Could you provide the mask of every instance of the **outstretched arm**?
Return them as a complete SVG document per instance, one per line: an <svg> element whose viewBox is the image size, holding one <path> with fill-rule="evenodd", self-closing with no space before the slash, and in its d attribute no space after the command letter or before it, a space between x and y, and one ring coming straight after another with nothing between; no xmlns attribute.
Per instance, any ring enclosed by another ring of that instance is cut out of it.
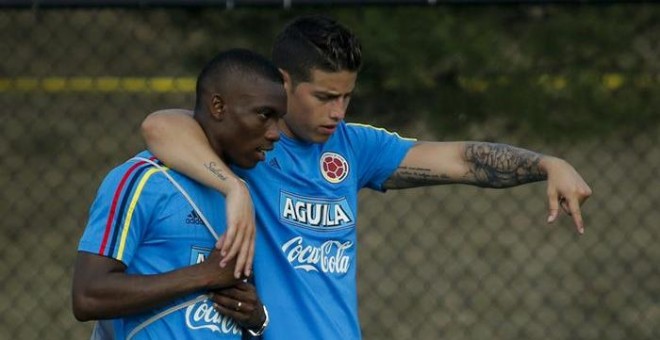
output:
<svg viewBox="0 0 660 340"><path fill-rule="evenodd" d="M396 171L384 184L385 189L397 189L440 184L467 184L492 188L505 188L544 180L548 181L547 193L549 201L548 223L554 222L558 215L560 206L572 217L579 233L583 233L584 229L580 206L591 194L591 190L582 178L570 164L558 158L539 154L531 151L503 144L480 142L418 142L408 153Z"/></svg>
<svg viewBox="0 0 660 340"><path fill-rule="evenodd" d="M255 222L253 206L249 192L244 182L234 174L213 150L200 126L192 117L192 112L187 110L172 109L154 112L148 116L142 124L141 131L149 150L159 159L170 167L195 179L205 185L216 189L226 196L227 228L217 245L224 257L220 266L225 265L237 255L235 277L240 277L242 272L245 276L250 276L254 252Z"/></svg>

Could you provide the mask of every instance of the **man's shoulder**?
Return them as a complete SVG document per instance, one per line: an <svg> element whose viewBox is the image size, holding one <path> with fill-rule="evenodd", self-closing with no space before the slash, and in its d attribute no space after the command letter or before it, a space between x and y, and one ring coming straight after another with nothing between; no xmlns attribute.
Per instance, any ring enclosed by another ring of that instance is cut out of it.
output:
<svg viewBox="0 0 660 340"><path fill-rule="evenodd" d="M108 172L105 179L110 179L127 180L134 175L143 173L146 169L153 166L146 161L153 162L159 162L154 158L149 158L150 154L147 152L140 152L135 156L126 160L122 163L117 165Z"/></svg>
<svg viewBox="0 0 660 340"><path fill-rule="evenodd" d="M375 126L370 124L353 122L347 122L343 124L347 132L360 133L374 133L379 134L379 133L391 135L398 136L398 133L389 130L383 127Z"/></svg>
<svg viewBox="0 0 660 340"><path fill-rule="evenodd" d="M344 138L354 138L362 136L367 135L375 131L384 130L381 128L366 124L359 123L347 122L342 121L335 132L335 136L341 136Z"/></svg>
<svg viewBox="0 0 660 340"><path fill-rule="evenodd" d="M361 143L369 143L373 141L379 143L385 141L410 141L414 142L415 138L409 138L403 137L396 132L391 131L385 128L362 123L354 123L343 123L338 130L348 139L353 140L357 140Z"/></svg>
<svg viewBox="0 0 660 340"><path fill-rule="evenodd" d="M365 123L353 122L342 122L341 126L342 125L345 126L348 130L354 129L358 130L363 129L382 129L382 128Z"/></svg>
<svg viewBox="0 0 660 340"><path fill-rule="evenodd" d="M138 167L131 159L128 159L119 164L115 164L113 168L108 171L105 176L105 182L111 182L118 181L127 180L130 176L135 174Z"/></svg>
<svg viewBox="0 0 660 340"><path fill-rule="evenodd" d="M166 166L147 151L143 151L122 163L116 166L107 173L104 180L104 187L111 190L128 189L134 190L138 188L144 191L169 191L167 186L162 182L169 182L168 178L163 174L159 174L159 172L166 172L173 176L182 176L167 168Z"/></svg>

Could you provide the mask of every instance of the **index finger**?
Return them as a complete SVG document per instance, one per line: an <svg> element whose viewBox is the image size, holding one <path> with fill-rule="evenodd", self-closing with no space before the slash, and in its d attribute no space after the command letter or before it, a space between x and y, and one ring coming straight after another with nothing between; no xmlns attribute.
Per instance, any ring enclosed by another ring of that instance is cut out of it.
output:
<svg viewBox="0 0 660 340"><path fill-rule="evenodd" d="M249 247L246 265L245 266L245 272L244 272L246 277L250 277L252 269L253 263L254 254L255 242L255 237L254 233L253 233L250 238Z"/></svg>
<svg viewBox="0 0 660 340"><path fill-rule="evenodd" d="M583 220L581 214L580 205L577 199L573 198L573 199L568 200L568 202L570 210L574 223L576 226L577 230L580 234L584 234L584 229Z"/></svg>
<svg viewBox="0 0 660 340"><path fill-rule="evenodd" d="M238 251L237 262L235 269L235 277L240 278L243 273L248 271L246 267L247 265L249 253L250 244L250 237L243 237L240 247ZM237 243L239 243L238 241L237 239Z"/></svg>
<svg viewBox="0 0 660 340"><path fill-rule="evenodd" d="M556 191L553 190L548 193L549 209L548 214L547 223L554 223L558 215L559 211L559 197Z"/></svg>
<svg viewBox="0 0 660 340"><path fill-rule="evenodd" d="M244 235L243 228L237 228L239 229L234 238L233 244L229 244L229 242L225 242L224 246L230 247L229 251L223 260L227 262L231 260L238 254L241 249L243 245L244 239ZM237 269L236 273L243 271L238 269L243 267L237 263ZM239 275L235 275L238 279L240 276L240 274Z"/></svg>
<svg viewBox="0 0 660 340"><path fill-rule="evenodd" d="M230 250L236 236L236 229L239 229L236 225L232 223L233 224L228 224L225 234L223 236L223 242L221 250L221 254L225 257L229 256L228 260L230 260L232 256L227 254Z"/></svg>

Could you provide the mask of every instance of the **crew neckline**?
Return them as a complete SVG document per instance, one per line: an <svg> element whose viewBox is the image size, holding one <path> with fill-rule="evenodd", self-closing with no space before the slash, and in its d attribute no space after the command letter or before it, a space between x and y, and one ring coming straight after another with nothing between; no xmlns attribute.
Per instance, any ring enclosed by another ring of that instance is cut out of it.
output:
<svg viewBox="0 0 660 340"><path fill-rule="evenodd" d="M280 131L280 141L277 143L282 143L303 147L308 147L317 143L310 142L302 140L298 138L292 137L290 137L283 132L284 131Z"/></svg>

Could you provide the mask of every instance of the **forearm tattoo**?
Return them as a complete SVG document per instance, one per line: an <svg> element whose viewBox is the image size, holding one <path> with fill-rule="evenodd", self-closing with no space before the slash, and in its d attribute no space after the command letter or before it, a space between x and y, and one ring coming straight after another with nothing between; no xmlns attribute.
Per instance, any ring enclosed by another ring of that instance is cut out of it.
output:
<svg viewBox="0 0 660 340"><path fill-rule="evenodd" d="M541 156L531 151L503 144L477 142L466 144L464 156L469 165L469 169L465 176L465 182L479 186L495 188L502 188L514 186L521 184L544 180L548 177L543 173L539 167Z"/></svg>
<svg viewBox="0 0 660 340"><path fill-rule="evenodd" d="M464 173L451 175L435 171L429 168L400 166L382 186L386 189L400 189L431 185L452 184L467 184L492 188L504 188L537 181L545 180L547 176L539 167L541 155L530 151L503 144L499 144L480 142L471 142L465 144L463 159L468 170Z"/></svg>
<svg viewBox="0 0 660 340"><path fill-rule="evenodd" d="M215 176L221 180L224 181L228 178L224 175L222 170L218 168L216 163L214 162L205 163L204 166Z"/></svg>
<svg viewBox="0 0 660 340"><path fill-rule="evenodd" d="M416 187L428 185L446 184L455 183L447 174L437 174L432 172L431 169L418 167L411 167L401 166L396 171L384 184L385 189L399 189Z"/></svg>

